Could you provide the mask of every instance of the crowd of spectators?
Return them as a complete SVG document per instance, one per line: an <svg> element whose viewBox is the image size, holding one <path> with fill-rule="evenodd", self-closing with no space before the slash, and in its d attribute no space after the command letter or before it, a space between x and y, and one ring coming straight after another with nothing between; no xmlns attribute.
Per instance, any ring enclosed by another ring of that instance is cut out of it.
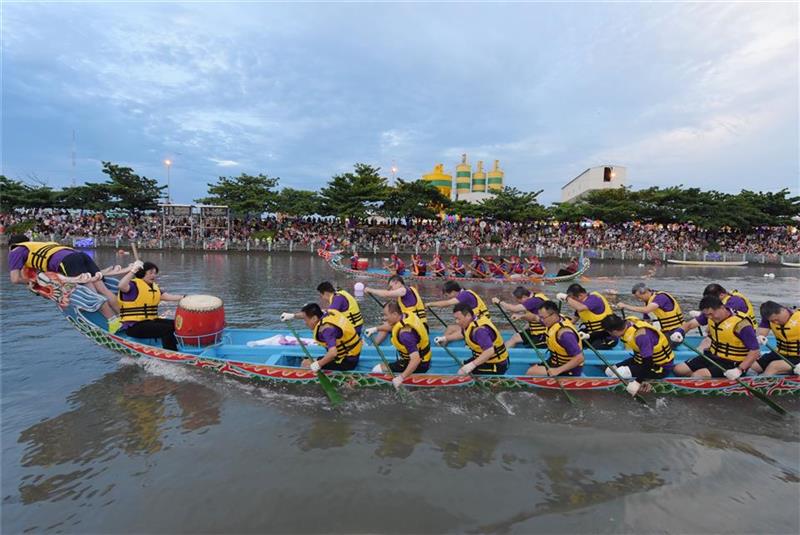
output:
<svg viewBox="0 0 800 535"><path fill-rule="evenodd" d="M0 232L14 224L32 222L31 231L40 236L53 235L65 242L80 238L175 242L182 239L188 245L209 242L240 245L248 241L255 244L271 241L273 245L312 248L324 241L339 249L377 250L386 251L394 248L432 252L438 246L445 251L469 251L477 247L485 249L530 250L553 248L665 253L669 257L681 252L722 251L733 254L800 255L800 230L791 226L758 228L745 232L729 228L703 229L691 224L651 224L634 222L612 225L589 221L580 223L534 222L518 223L469 219L417 222L409 225L374 219L355 224L330 218L254 218L226 220L218 217L205 219L181 217L164 220L160 214L81 213L63 210L29 210L0 214Z"/></svg>

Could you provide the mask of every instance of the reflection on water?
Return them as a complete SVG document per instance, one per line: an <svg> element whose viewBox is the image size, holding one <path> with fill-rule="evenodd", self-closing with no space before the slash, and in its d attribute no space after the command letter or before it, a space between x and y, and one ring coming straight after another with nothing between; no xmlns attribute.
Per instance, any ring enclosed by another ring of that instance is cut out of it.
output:
<svg viewBox="0 0 800 535"><path fill-rule="evenodd" d="M195 383L178 383L162 377L150 375L137 366L125 366L80 389L68 398L72 409L57 416L49 418L22 431L18 439L25 447L21 462L24 467L43 467L49 472L61 464L71 470L61 473L24 478L20 491L24 503L76 496L79 481L88 479L121 452L131 455L149 455L159 451L164 447L162 436L169 420L175 417L186 432L218 424L220 396L217 392ZM169 406L174 400L181 412L176 415L168 414ZM71 471L76 466L90 466L85 469Z"/></svg>
<svg viewBox="0 0 800 535"><path fill-rule="evenodd" d="M479 431L457 435L450 440L438 444L442 451L442 457L448 467L458 469L463 468L470 462L480 466L488 464L493 461L494 453L498 443L497 436L487 431Z"/></svg>
<svg viewBox="0 0 800 535"><path fill-rule="evenodd" d="M344 447L349 443L353 435L350 423L345 420L341 420L337 418L333 419L330 416L313 418L307 431L298 439L297 444L302 451L308 451L316 449L324 449Z"/></svg>
<svg viewBox="0 0 800 535"><path fill-rule="evenodd" d="M376 455L381 458L387 458L406 459L413 453L415 448L422 440L422 422L414 419L408 415L404 415L399 418L390 420L386 425L386 429L381 432L378 442L378 447L375 451Z"/></svg>
<svg viewBox="0 0 800 535"><path fill-rule="evenodd" d="M565 456L545 456L542 460L546 467L541 478L549 484L549 492L545 491L546 499L529 511L519 513L504 521L481 526L475 531L483 533L507 533L517 524L539 516L557 513L565 513L581 509L608 501L617 500L625 496L654 489L665 484L665 480L658 474L650 471L637 474L619 474L607 481L599 481L593 479L594 471L588 468L567 467L569 459Z"/></svg>

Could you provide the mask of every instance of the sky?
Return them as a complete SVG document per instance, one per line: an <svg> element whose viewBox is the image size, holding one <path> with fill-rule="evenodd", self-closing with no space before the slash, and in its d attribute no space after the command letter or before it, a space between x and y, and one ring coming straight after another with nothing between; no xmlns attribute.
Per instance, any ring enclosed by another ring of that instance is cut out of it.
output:
<svg viewBox="0 0 800 535"><path fill-rule="evenodd" d="M206 194L207 184L222 176L262 173L280 178L280 186L318 190L334 175L349 171L357 161L379 166L387 177L395 164L398 177L415 180L441 162L452 173L464 152L470 162L500 160L506 184L528 192L542 189L541 202L558 201L561 186L589 167L608 164L626 166L628 184L635 188L680 185L734 192L744 189L800 191L798 48L798 5L793 3L324 3L190 3L150 2L14 3L0 2L2 42L2 175L32 183L43 182L55 188L103 179L102 160L130 166L139 174L167 183L166 159L172 161L169 173L172 201L188 203Z"/></svg>

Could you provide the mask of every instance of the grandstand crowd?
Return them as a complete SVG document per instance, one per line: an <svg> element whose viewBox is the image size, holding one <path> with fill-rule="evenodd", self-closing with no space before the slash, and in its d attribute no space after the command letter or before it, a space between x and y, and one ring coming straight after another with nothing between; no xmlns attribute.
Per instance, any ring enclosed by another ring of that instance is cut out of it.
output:
<svg viewBox="0 0 800 535"><path fill-rule="evenodd" d="M139 241L182 240L189 244L212 240L232 244L270 240L275 245L315 246L324 241L343 249L382 250L417 248L421 252L434 251L437 246L446 250L481 248L525 249L554 248L621 250L638 253L653 251L670 255L681 252L722 251L733 254L800 255L800 230L791 226L754 228L747 233L727 228L708 230L689 224L653 224L633 222L609 225L600 222L564 223L539 221L522 223L468 219L418 222L407 224L374 219L355 224L330 218L232 218L229 224L226 218L197 219L175 218L165 221L160 214L81 213L65 210L36 209L0 214L0 234L10 227L28 222L29 230L36 235L53 236L62 241L88 237Z"/></svg>

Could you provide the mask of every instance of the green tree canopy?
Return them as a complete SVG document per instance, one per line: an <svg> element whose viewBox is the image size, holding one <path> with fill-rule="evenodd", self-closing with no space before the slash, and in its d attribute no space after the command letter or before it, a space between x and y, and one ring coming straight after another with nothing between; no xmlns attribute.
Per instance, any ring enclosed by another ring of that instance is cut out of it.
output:
<svg viewBox="0 0 800 535"><path fill-rule="evenodd" d="M525 221L546 219L548 215L547 209L536 200L543 190L532 192L522 192L512 187L505 187L495 195L480 202L479 207L480 214L484 217L501 220L520 222Z"/></svg>
<svg viewBox="0 0 800 535"><path fill-rule="evenodd" d="M424 180L419 180L408 182L398 178L396 186L390 189L382 206L382 212L389 217L405 218L409 220L418 219L434 219L442 209L447 208L450 203L449 199L441 193L439 189Z"/></svg>
<svg viewBox="0 0 800 535"><path fill-rule="evenodd" d="M87 187L95 188L102 187L106 188L111 197L111 201L114 207L131 212L157 209L160 197L166 186L158 186L157 180L148 178L134 173L132 168L120 166L104 160L102 172L108 176L109 180L102 184L86 183Z"/></svg>
<svg viewBox="0 0 800 535"><path fill-rule="evenodd" d="M87 183L87 184L65 188L58 192L59 205L64 208L85 210L102 211L112 208L111 193L106 184L99 184Z"/></svg>
<svg viewBox="0 0 800 535"><path fill-rule="evenodd" d="M342 218L351 218L362 219L368 216L374 209L379 208L379 203L385 199L389 191L387 179L379 175L380 168L357 162L354 166L355 171L333 176L326 187L321 190L322 206L325 213Z"/></svg>
<svg viewBox="0 0 800 535"><path fill-rule="evenodd" d="M300 216L316 214L320 213L321 208L320 205L321 201L318 194L313 191L301 190L285 187L280 192L277 197L275 211L292 216Z"/></svg>
<svg viewBox="0 0 800 535"><path fill-rule="evenodd" d="M263 174L253 175L243 173L237 177L226 177L220 176L216 184L208 184L208 197L194 200L197 202L206 204L227 205L233 214L240 215L259 215L264 212L274 212L277 207L278 194L275 189L280 179L269 177Z"/></svg>

